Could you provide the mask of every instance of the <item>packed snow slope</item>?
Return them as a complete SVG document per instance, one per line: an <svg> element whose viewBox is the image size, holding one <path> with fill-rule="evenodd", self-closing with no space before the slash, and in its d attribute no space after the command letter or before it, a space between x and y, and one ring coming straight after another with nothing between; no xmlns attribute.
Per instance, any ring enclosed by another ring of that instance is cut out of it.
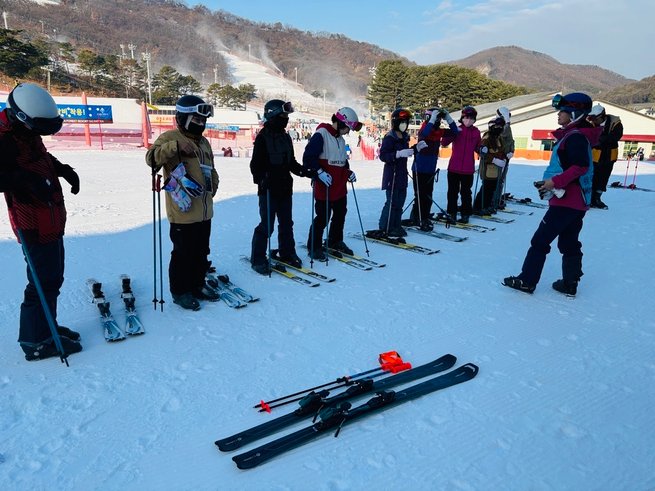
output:
<svg viewBox="0 0 655 491"><path fill-rule="evenodd" d="M81 332L84 351L70 357L69 369L57 359L27 363L16 341L25 270L21 251L11 234L4 205L0 205L0 256L2 260L0 354L0 490L201 490L528 489L541 490L618 489L643 490L655 488L654 428L655 328L653 293L655 193L611 189L602 197L611 209L589 211L582 234L585 273L576 299L568 299L549 288L560 275L560 257L554 244L537 291L531 296L501 286L502 277L518 273L532 235L545 211L516 205L511 207L534 215L501 215L516 220L486 233L448 231L469 238L458 244L411 233L408 240L442 251L429 257L369 243L371 258L388 265L365 273L335 261L313 267L338 279L311 289L278 276L259 277L239 257L248 254L252 231L258 220L257 202L246 159L217 159L221 182L215 202L211 256L219 270L262 299L238 311L222 303L204 304L201 312L185 312L173 304L167 291L163 313L153 310L152 197L143 151L59 151L55 155L78 170L82 184L79 196L67 194L66 279L59 301L58 321ZM273 417L251 409L255 403L376 366L378 353L394 349L416 366L448 353L480 366L478 378L343 427L338 438L326 436L252 470L240 471L212 442ZM119 274L130 273L147 334L115 344L106 343L85 282L90 276L102 281L115 316L122 323ZM357 197L364 228L375 228L383 202L380 162L354 161ZM507 188L515 195L537 197L531 182L541 177L546 162L512 161ZM311 214L310 182L297 178L294 199L295 231L301 257ZM655 189L654 165L640 162L637 185ZM359 232L357 212L351 191L346 232ZM168 223L163 223L165 270L169 256ZM445 205L444 177L436 186L436 202ZM363 255L365 242L349 238L348 245ZM624 180L625 164L618 163L612 180Z"/></svg>

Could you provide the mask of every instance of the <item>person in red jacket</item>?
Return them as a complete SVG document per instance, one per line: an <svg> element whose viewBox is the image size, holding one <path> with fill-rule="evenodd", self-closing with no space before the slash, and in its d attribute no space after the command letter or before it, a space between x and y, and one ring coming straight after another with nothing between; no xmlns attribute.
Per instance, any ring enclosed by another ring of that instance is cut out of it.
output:
<svg viewBox="0 0 655 491"><path fill-rule="evenodd" d="M52 135L59 131L63 123L54 100L46 90L34 84L23 83L15 87L8 96L6 108L0 112L0 192L4 192L12 229L22 243L26 260L30 259L40 285L61 342L64 353L59 353L30 267L27 271L28 281L20 311L19 343L28 361L38 360L61 355L68 355L82 351L79 333L57 324L57 301L64 278L64 249L63 240L66 218L63 193L58 177L63 177L71 186L71 192L76 195L79 191L79 177L71 167L62 163L47 151L40 135Z"/></svg>
<svg viewBox="0 0 655 491"><path fill-rule="evenodd" d="M306 146L303 156L303 165L311 173L315 173L313 188L316 214L310 227L307 243L309 254L312 259L322 261L326 260L322 238L324 230L331 214L329 232L326 247L348 254L354 253L344 242L343 233L347 208L347 182L356 182L356 175L350 168L344 137L351 131L359 131L362 127L354 110L349 107L342 107L333 114L330 124L326 123L320 124Z"/></svg>
<svg viewBox="0 0 655 491"><path fill-rule="evenodd" d="M447 213L451 219L456 219L457 211L458 197L461 196L461 218L459 222L468 223L472 210L472 194L473 178L475 170L475 153L479 151L481 139L480 131L474 126L477 116L477 111L471 106L467 105L462 109L457 134L450 131L442 138L441 145L445 147L453 143L453 148L448 167Z"/></svg>

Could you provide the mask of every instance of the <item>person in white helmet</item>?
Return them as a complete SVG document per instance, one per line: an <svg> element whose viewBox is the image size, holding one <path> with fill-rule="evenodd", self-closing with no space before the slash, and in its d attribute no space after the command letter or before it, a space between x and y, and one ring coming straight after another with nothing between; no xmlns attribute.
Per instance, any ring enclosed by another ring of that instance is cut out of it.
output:
<svg viewBox="0 0 655 491"><path fill-rule="evenodd" d="M515 140L514 140L511 128L511 113L507 107L501 106L496 110L497 118L495 119L502 118L504 124L501 135L502 149L506 156L506 163L498 180L496 188L493 197L493 202L492 202L494 209L504 209L505 207L503 196L504 189L506 185L507 174L509 167L509 162L513 157L515 150Z"/></svg>
<svg viewBox="0 0 655 491"><path fill-rule="evenodd" d="M325 123L320 124L306 146L303 156L303 164L306 169L317 174L313 184L316 214L310 227L307 246L311 258L321 261L326 260L322 238L324 230L328 223L328 217L331 215L327 247L348 254L354 253L343 241L343 232L347 210L347 182L356 182L356 175L350 168L344 136L351 131L359 131L363 126L354 110L349 107L342 107L332 115L331 124Z"/></svg>
<svg viewBox="0 0 655 491"><path fill-rule="evenodd" d="M19 343L28 361L38 360L56 356L67 356L82 350L79 333L57 324L57 301L64 278L64 238L66 215L63 193L58 177L63 177L71 186L71 193L78 194L80 187L80 180L73 168L62 163L47 151L40 136L56 134L61 128L63 121L53 98L46 90L35 84L24 83L16 86L8 96L6 108L0 112L0 191L5 194L10 221L15 234L22 242L26 261L34 268L28 267L27 274L28 281L20 311ZM50 325L40 297L36 281L40 284L41 290L54 324ZM60 353L53 338L52 326L56 330L64 352ZM32 272L36 273L37 281Z"/></svg>

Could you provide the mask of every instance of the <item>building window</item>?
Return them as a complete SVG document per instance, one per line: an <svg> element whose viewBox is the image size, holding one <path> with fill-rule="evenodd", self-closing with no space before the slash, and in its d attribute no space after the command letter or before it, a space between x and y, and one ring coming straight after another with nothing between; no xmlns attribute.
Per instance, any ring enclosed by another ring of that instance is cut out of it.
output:
<svg viewBox="0 0 655 491"><path fill-rule="evenodd" d="M516 137L514 138L515 144L515 149L527 149L528 145L528 137Z"/></svg>

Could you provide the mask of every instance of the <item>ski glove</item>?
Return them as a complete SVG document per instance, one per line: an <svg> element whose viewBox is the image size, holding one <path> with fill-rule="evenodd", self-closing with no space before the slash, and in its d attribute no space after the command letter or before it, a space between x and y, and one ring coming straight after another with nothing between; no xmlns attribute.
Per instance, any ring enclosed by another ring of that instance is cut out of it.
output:
<svg viewBox="0 0 655 491"><path fill-rule="evenodd" d="M188 195L192 198L196 198L201 196L204 192L204 187L191 176L186 173L186 169L184 163L180 163L173 171L170 176L174 177L184 188Z"/></svg>
<svg viewBox="0 0 655 491"><path fill-rule="evenodd" d="M437 120L439 117L441 110L433 110L429 120L429 123L435 125Z"/></svg>
<svg viewBox="0 0 655 491"><path fill-rule="evenodd" d="M449 125L453 123L454 121L453 119L447 110L443 109L443 117Z"/></svg>
<svg viewBox="0 0 655 491"><path fill-rule="evenodd" d="M503 159L497 158L493 158L492 161L493 164L502 169L506 165L506 161Z"/></svg>
<svg viewBox="0 0 655 491"><path fill-rule="evenodd" d="M191 199L179 181L171 174L165 181L164 184L163 189L169 193L173 201L182 212L187 212L191 207L192 203Z"/></svg>
<svg viewBox="0 0 655 491"><path fill-rule="evenodd" d="M347 179L348 181L348 182L352 183L356 182L356 174L352 171L350 171L350 173Z"/></svg>
<svg viewBox="0 0 655 491"><path fill-rule="evenodd" d="M512 153L514 152L508 152L506 156L508 161L512 158L514 154Z"/></svg>
<svg viewBox="0 0 655 491"><path fill-rule="evenodd" d="M414 153L413 149L409 148L410 149L405 149L396 151L396 159L403 158L407 158L412 157Z"/></svg>
<svg viewBox="0 0 655 491"><path fill-rule="evenodd" d="M71 186L71 193L75 195L79 193L80 187L80 182L78 174L74 170L70 165L63 164L59 169L59 175L67 181Z"/></svg>
<svg viewBox="0 0 655 491"><path fill-rule="evenodd" d="M425 141L421 140L416 145L416 150L420 152L422 150L428 147L428 145Z"/></svg>
<svg viewBox="0 0 655 491"><path fill-rule="evenodd" d="M328 173L323 170L324 169L319 169L317 172L317 176L320 181L327 187L329 187L332 183L332 176Z"/></svg>
<svg viewBox="0 0 655 491"><path fill-rule="evenodd" d="M486 146L482 146L484 147L481 147L479 152L480 154L484 154L488 153L488 148Z"/></svg>

